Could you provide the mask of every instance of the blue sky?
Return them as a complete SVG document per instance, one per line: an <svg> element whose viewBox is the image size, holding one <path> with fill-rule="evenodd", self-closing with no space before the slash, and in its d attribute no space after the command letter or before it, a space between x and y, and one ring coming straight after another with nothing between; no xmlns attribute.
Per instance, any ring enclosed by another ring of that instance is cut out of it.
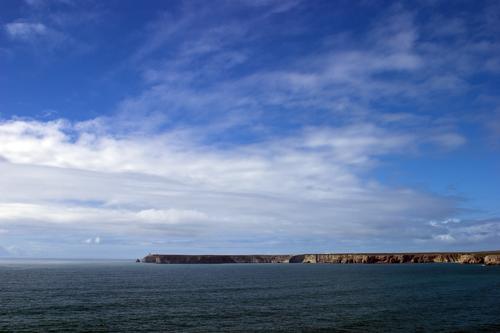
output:
<svg viewBox="0 0 500 333"><path fill-rule="evenodd" d="M500 91L500 7L496 1L267 1L55 1L2 1L0 14L0 255L46 257L138 257L148 252L191 253L273 253L463 250L499 249L500 239Z"/></svg>

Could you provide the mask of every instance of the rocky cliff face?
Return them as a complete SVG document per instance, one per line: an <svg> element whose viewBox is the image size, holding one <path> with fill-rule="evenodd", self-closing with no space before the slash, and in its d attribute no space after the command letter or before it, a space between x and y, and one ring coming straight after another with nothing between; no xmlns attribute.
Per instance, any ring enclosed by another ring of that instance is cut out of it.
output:
<svg viewBox="0 0 500 333"><path fill-rule="evenodd" d="M374 264L412 263L451 263L474 264L486 264L491 265L500 264L500 254L476 253L409 253L407 254L308 254L293 256L290 260L291 263L324 263L347 264L351 263Z"/></svg>
<svg viewBox="0 0 500 333"><path fill-rule="evenodd" d="M172 255L152 254L143 258L143 262L147 263L170 264L212 264L235 263L288 263L292 255Z"/></svg>
<svg viewBox="0 0 500 333"><path fill-rule="evenodd" d="M386 264L409 263L450 263L473 264L500 265L500 252L476 252L474 253L416 253L394 254L313 254L291 255L172 255L152 254L143 258L142 262L148 263L169 264L212 264L235 263L308 263L349 264L353 263L360 264Z"/></svg>
<svg viewBox="0 0 500 333"><path fill-rule="evenodd" d="M500 254L495 254L497 255L486 255L484 258L484 263L487 265L500 265Z"/></svg>

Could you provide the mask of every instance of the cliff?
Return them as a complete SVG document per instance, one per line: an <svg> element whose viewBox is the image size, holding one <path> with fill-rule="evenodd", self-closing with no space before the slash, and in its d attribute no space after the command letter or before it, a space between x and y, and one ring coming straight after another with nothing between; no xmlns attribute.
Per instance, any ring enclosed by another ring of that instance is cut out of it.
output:
<svg viewBox="0 0 500 333"><path fill-rule="evenodd" d="M150 254L143 258L142 262L146 263L169 264L215 264L238 263L313 263L336 264L348 264L352 263L361 264L386 264L409 263L450 263L473 264L500 265L500 251L495 252L439 253L404 253L372 254L368 253L354 254L312 254L290 255L184 255Z"/></svg>
<svg viewBox="0 0 500 333"><path fill-rule="evenodd" d="M482 252L476 252L474 253L413 253L391 254L308 254L293 256L290 260L291 263L329 263L346 264L350 263L367 264L382 264L405 263L450 263L473 264L482 264L493 265L500 264L500 254L496 253Z"/></svg>
<svg viewBox="0 0 500 333"><path fill-rule="evenodd" d="M235 263L288 263L292 255L173 255L151 254L143 258L142 262L148 263L169 264L212 264Z"/></svg>

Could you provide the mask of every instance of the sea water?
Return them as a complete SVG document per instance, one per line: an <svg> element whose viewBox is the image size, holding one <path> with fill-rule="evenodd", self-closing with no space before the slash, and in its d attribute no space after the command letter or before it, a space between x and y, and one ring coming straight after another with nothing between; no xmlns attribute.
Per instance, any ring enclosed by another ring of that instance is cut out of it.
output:
<svg viewBox="0 0 500 333"><path fill-rule="evenodd" d="M365 332L375 331L428 332L500 332L500 266L444 264L345 265L319 264L241 264L205 265L166 265L146 264L123 261L2 260L0 264L0 332L45 331L162 332Z"/></svg>

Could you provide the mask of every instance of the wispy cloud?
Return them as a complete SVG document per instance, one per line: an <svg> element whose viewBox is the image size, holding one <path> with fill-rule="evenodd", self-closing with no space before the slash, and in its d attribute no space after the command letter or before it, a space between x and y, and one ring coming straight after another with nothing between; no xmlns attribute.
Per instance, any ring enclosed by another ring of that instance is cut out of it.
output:
<svg viewBox="0 0 500 333"><path fill-rule="evenodd" d="M240 145L229 148L208 147L187 134L177 137L175 131L147 136L116 136L103 130L103 125L64 122L11 121L0 124L0 154L7 162L0 163L1 172L11 176L1 179L0 184L5 191L0 204L1 228L17 230L23 227L39 227L82 234L99 233L114 238L140 239L146 235L152 241L173 241L172 245L157 245L165 249L175 249L175 240L180 238L190 242L203 251L218 242L226 243L231 239L252 238L246 249L271 251L276 247L285 248L289 238L296 239L289 251L308 251L308 230L312 230L324 250L334 242L342 242L343 249L355 249L357 244L369 244L371 237L383 237L389 229L402 234L406 246L426 235L431 241L433 228L426 222L453 217L460 210L460 200L405 188L391 188L370 180L363 180L361 174L375 167L377 159L388 154L400 154L419 145L422 139L404 133L394 134L370 124L324 129L309 129L294 137L279 138L256 144ZM270 237L274 239L273 245L266 244Z"/></svg>
<svg viewBox="0 0 500 333"><path fill-rule="evenodd" d="M68 46L76 47L78 44L75 39L63 32L40 22L27 22L18 20L14 22L8 23L4 26L5 30L11 41L32 46L39 52L45 53L46 52L53 52L57 49Z"/></svg>
<svg viewBox="0 0 500 333"><path fill-rule="evenodd" d="M73 53L83 53L88 52L92 49L93 45L89 40L82 36L81 30L90 30L95 29L98 25L100 18L106 14L106 10L100 10L99 6L88 3L77 3L70 0L49 1L39 0L25 1L28 9L20 12L22 15L3 25L3 30L5 34L9 39L11 43L6 45L10 51L17 52L35 52L37 55L50 53L52 58L59 50L71 51ZM26 49L18 46L25 44L34 47ZM44 59L47 57L40 57Z"/></svg>
<svg viewBox="0 0 500 333"><path fill-rule="evenodd" d="M327 37L322 48L291 59L273 59L263 64L253 61L257 55L241 44L241 40L253 43L266 37L254 32L255 25L268 24L268 16L256 16L241 22L235 27L215 21L205 20L201 17L214 13L205 8L201 15L194 11L176 21L160 18L156 25L163 27L155 30L133 58L142 57L161 47L168 47L173 56L161 59L160 66L142 66L144 78L149 87L137 96L124 99L120 108L128 117L132 114L153 117L156 124L199 120L205 122L223 122L232 126L263 121L267 124L280 115L274 113L273 108L279 108L279 113L289 112L291 118L306 123L317 118L310 117L310 113L326 114L335 113L336 117L347 120L379 116L385 112L372 112L375 104L388 98L403 102L407 99L423 104L433 94L440 91L455 91L465 87L463 80L449 73L445 75L432 64L433 58L440 55L427 50L418 42L420 32L413 22L413 15L403 10L394 9L377 22L363 36L356 36L346 33ZM242 75L240 70L248 66L255 67L253 71ZM186 39L185 28L196 31ZM196 82L206 82L200 87ZM205 23L197 26L198 21Z"/></svg>
<svg viewBox="0 0 500 333"><path fill-rule="evenodd" d="M298 56L288 57L286 52L276 52L278 60L271 54L262 62L251 46L262 42L270 36L261 35L258 26L270 24L269 16L257 14L239 22L235 27L222 20L207 20L215 11L206 8L173 18L161 17L153 24L148 38L133 57L133 61L142 60L140 68L145 79L146 88L140 94L124 99L119 107L125 118L150 117L157 126L164 124L191 125L197 121L207 123L223 124L252 131L255 122L272 128L276 119L308 125L319 118L337 122L383 121L389 116L398 117L391 109L399 109L409 103L420 110L422 117L430 115L462 121L465 106L458 104L437 110L433 100L475 93L478 87L467 82L479 71L488 71L486 64L492 61L494 43L479 41L482 34L491 34L491 29L479 32L471 31L458 20L436 16L425 22L417 22L416 13L393 5L361 32L346 31L323 37L323 44L309 52L305 50ZM443 136L438 140L444 144L459 146L465 142L459 137ZM454 25L446 32L441 29L450 19ZM157 56L162 47L170 49L167 56ZM443 34L453 37L450 42L442 43ZM291 32L284 37L293 38L295 32ZM399 118L401 124L408 119ZM420 116L415 114L412 122Z"/></svg>
<svg viewBox="0 0 500 333"><path fill-rule="evenodd" d="M463 217L469 199L431 192L428 185L417 188L384 182L378 175L387 166L397 168L398 162L433 154L464 153L476 143L476 124L484 125L496 141L499 132L496 91L491 92L491 78L498 74L498 19L488 6L471 14L453 15L413 4L392 4L372 16L373 6L368 2L340 3L266 0L207 3L179 2L148 12L118 32L122 48L108 45L116 29L99 29L111 23L98 19L108 12L111 22L121 22L123 12L111 10L106 5L29 1L25 18L5 20L4 31L14 53L30 44L64 56L60 46L74 46L82 42L100 46L93 61L72 77L79 82L93 67L91 91L98 90L96 73L124 84L118 93L109 88L102 116L85 116L85 112L43 106L42 110L58 109L57 120L6 117L0 121L0 175L0 208L0 227L10 239L27 243L39 255L55 252L54 239L77 252L94 248L178 251L210 252L347 251L473 248L494 246L498 240L498 218ZM361 24L354 26L344 19L355 12ZM52 98L58 100L69 92L62 87ZM9 250L14 243L1 245Z"/></svg>
<svg viewBox="0 0 500 333"><path fill-rule="evenodd" d="M14 39L29 40L45 36L50 32L48 28L43 24L41 23L17 22L12 22L5 25L5 29L9 36Z"/></svg>

